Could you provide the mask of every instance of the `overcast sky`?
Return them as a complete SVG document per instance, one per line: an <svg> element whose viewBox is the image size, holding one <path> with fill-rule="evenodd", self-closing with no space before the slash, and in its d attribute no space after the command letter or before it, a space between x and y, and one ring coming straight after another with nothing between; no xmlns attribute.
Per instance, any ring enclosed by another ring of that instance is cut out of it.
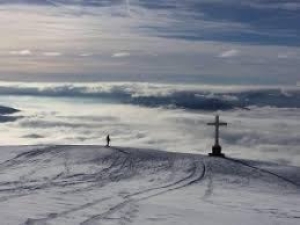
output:
<svg viewBox="0 0 300 225"><path fill-rule="evenodd" d="M119 80L159 81L165 78L169 80L210 82L223 84L238 83L295 85L300 79L300 0L153 0L0 0L0 80L62 81Z"/></svg>

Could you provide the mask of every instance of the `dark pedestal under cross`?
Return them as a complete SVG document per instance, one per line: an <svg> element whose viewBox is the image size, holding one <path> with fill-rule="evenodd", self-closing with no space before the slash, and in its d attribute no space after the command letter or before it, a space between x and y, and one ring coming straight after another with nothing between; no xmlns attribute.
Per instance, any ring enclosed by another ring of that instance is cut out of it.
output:
<svg viewBox="0 0 300 225"><path fill-rule="evenodd" d="M212 153L209 153L209 156L211 156L224 157L224 155L221 151L222 149L220 145L219 144L219 127L222 126L227 126L227 123L221 122L219 120L219 115L216 115L215 120L215 122L211 123L207 123L207 125L215 126L215 143L213 147L212 148Z"/></svg>

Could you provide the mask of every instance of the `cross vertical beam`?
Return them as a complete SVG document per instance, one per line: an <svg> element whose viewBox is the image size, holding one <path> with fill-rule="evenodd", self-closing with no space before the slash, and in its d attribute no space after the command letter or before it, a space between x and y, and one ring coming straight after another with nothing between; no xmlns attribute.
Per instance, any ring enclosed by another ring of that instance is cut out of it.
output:
<svg viewBox="0 0 300 225"><path fill-rule="evenodd" d="M208 154L211 156L215 156L224 157L224 154L221 153L221 149L222 149L219 143L219 130L220 126L227 126L227 123L223 122L220 122L219 117L219 115L216 115L215 118L215 122L211 123L207 123L207 125L214 126L215 126L215 143L213 147L212 148L212 153Z"/></svg>

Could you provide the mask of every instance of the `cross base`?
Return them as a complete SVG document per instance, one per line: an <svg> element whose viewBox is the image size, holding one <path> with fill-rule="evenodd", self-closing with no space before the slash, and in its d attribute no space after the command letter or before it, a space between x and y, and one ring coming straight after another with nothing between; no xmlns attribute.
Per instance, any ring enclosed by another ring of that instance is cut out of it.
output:
<svg viewBox="0 0 300 225"><path fill-rule="evenodd" d="M212 153L209 153L209 156L216 157L224 157L226 156L222 153L221 152L222 149L220 145L216 145L212 147Z"/></svg>

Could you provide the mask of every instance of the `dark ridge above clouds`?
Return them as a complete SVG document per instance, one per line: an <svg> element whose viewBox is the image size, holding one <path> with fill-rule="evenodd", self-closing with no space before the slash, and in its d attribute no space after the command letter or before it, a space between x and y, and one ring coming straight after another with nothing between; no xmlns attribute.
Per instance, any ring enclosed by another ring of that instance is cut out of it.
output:
<svg viewBox="0 0 300 225"><path fill-rule="evenodd" d="M14 122L15 121L21 118L20 116L12 116L10 115L18 112L20 111L20 110L4 106L0 106L0 123Z"/></svg>
<svg viewBox="0 0 300 225"><path fill-rule="evenodd" d="M261 107L293 108L300 108L300 92L287 93L283 93L279 90L263 90L261 91L243 91L239 93L222 93L200 92L175 92L168 96L141 96L135 97L130 99L130 103L135 104L142 105L150 107L163 107L180 108L194 110L214 111L217 110L229 110L241 108L242 109L248 109L252 106Z"/></svg>
<svg viewBox="0 0 300 225"><path fill-rule="evenodd" d="M123 103L148 107L161 107L178 109L201 110L207 111L224 110L230 110L238 108L247 109L252 106L261 107L294 108L300 108L300 90L297 88L290 89L278 88L236 88L232 87L232 89L225 86L218 90L213 87L170 86L166 86L146 84L103 84L99 83L98 85L79 84L75 85L71 84L55 84L43 86L24 86L18 85L4 86L0 87L0 95L4 96L8 95L13 96L36 96L57 97L80 98L89 98L96 102L99 101ZM16 112L15 109L5 108L2 111Z"/></svg>
<svg viewBox="0 0 300 225"><path fill-rule="evenodd" d="M20 110L4 106L0 106L0 115L6 115L15 113L20 111Z"/></svg>

